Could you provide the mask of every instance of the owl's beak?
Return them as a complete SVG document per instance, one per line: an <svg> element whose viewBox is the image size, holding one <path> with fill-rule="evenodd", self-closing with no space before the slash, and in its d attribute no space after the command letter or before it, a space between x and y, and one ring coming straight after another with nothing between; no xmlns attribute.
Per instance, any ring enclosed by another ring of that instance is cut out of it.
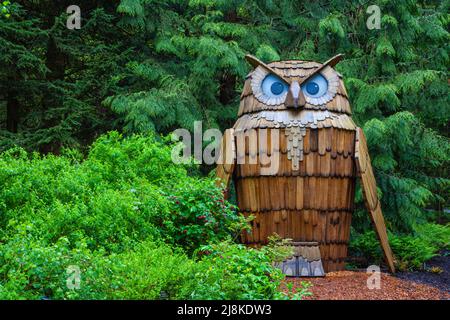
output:
<svg viewBox="0 0 450 320"><path fill-rule="evenodd" d="M286 107L291 108L298 109L303 107L306 103L306 101L303 93L298 82L299 81L293 81L290 85L288 93L286 97L285 104Z"/></svg>

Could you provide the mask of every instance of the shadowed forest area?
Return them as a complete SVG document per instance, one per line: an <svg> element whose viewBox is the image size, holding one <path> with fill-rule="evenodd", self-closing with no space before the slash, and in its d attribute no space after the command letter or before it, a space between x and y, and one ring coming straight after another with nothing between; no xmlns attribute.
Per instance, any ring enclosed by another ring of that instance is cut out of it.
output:
<svg viewBox="0 0 450 320"><path fill-rule="evenodd" d="M447 259L450 239L449 214L450 113L449 76L449 1L326 0L322 1L173 0L169 1L142 0L92 1L11 0L0 2L0 299L301 299L311 294L307 280L288 290L279 290L285 278L271 263L289 255L289 247L276 239L259 251L239 244L239 234L248 228L248 220L239 214L233 193L228 202L214 182L214 166L193 163L180 165L173 163L171 133L179 127L194 131L194 121L202 121L203 128L230 129L236 120L244 79L252 67L243 58L249 52L265 62L296 59L323 62L341 52L345 56L335 69L343 76L355 123L365 131L378 187L378 193L398 271L421 272L445 279L449 261L434 267L426 264L432 258ZM347 268L354 270L373 264L384 266L382 254L358 185L356 192ZM367 6L378 5L381 13L380 29L367 28ZM80 7L81 28L67 28L69 5ZM67 285L68 278L81 273L81 284L75 291Z"/></svg>

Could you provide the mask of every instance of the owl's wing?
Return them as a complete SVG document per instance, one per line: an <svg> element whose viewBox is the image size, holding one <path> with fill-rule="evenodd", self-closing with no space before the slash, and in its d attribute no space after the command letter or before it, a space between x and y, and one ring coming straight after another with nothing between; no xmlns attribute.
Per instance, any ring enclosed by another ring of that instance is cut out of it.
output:
<svg viewBox="0 0 450 320"><path fill-rule="evenodd" d="M369 212L384 253L385 259L388 264L390 270L393 274L395 271L393 255L389 243L384 220L379 200L377 194L376 181L373 172L367 146L366 140L363 132L361 128L357 128L356 135L355 155L356 165L361 184L366 206Z"/></svg>
<svg viewBox="0 0 450 320"><path fill-rule="evenodd" d="M235 167L236 151L235 141L234 134L234 129L227 129L224 133L222 138L221 145L219 150L220 154L217 161L216 175L218 179L217 182L218 185L225 184L227 190Z"/></svg>

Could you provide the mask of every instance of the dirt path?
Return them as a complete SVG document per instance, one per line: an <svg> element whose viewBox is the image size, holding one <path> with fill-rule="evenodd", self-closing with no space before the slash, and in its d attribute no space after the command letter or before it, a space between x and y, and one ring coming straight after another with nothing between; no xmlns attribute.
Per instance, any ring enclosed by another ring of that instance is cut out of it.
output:
<svg viewBox="0 0 450 320"><path fill-rule="evenodd" d="M326 277L320 278L312 278L306 279L314 285L309 289L314 294L306 299L329 300L423 300L434 300L441 299L450 300L450 293L429 285L416 282L406 279L401 279L385 273L381 274L381 289L368 289L367 284L368 274L364 272L354 271L329 272ZM305 278L288 278L286 282L292 282L295 287L299 285L301 281L305 281Z"/></svg>

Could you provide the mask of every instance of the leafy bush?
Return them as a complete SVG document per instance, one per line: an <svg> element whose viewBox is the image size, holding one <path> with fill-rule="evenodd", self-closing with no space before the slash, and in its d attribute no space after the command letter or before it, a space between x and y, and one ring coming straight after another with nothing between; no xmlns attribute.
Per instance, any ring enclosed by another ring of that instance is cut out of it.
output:
<svg viewBox="0 0 450 320"><path fill-rule="evenodd" d="M395 236L390 238L390 242L393 252L396 257L397 261L397 266L399 270L404 271L410 269L420 269L423 265L423 263L435 256L438 248L434 246L429 242L422 238L407 235L405 236Z"/></svg>
<svg viewBox="0 0 450 320"><path fill-rule="evenodd" d="M288 297L278 291L281 281L284 277L279 270L273 267L269 257L264 250L249 249L244 246L227 241L203 247L201 258L197 260L189 259L183 252L175 250L164 244L144 243L135 251L117 256L110 261L115 261L107 288L101 290L107 293L107 298L120 299L258 299L284 299ZM300 294L294 294L293 298L299 299L309 292L304 291Z"/></svg>
<svg viewBox="0 0 450 320"><path fill-rule="evenodd" d="M351 240L349 246L349 254L350 256L369 260L365 262L379 264L382 262L382 253L379 242L376 237L375 232L371 230L360 234L355 233L352 228L351 236Z"/></svg>
<svg viewBox="0 0 450 320"><path fill-rule="evenodd" d="M20 149L13 149L0 155L0 207L2 211L0 229L4 237L15 233L14 226L18 224L34 225L33 231L47 241L54 242L62 236L67 237L71 244L83 238L91 250L103 248L111 252L117 252L149 237L162 237L191 250L212 240L225 239L230 233L234 234L244 226L244 220L237 215L234 207L224 201L221 189L216 187L212 179L188 177L186 167L172 164L170 146L153 136L135 136L124 139L116 131L98 139L85 161L78 161L76 156L49 156L30 155Z"/></svg>
<svg viewBox="0 0 450 320"><path fill-rule="evenodd" d="M21 149L12 149L0 155L0 299L208 299L275 299L288 297L278 292L282 274L270 264L274 256L282 257L285 251L275 247L257 250L234 244L230 239L237 236L246 225L246 220L238 214L236 208L223 199L223 189L218 188L212 178L199 178L187 174L196 168L172 164L170 145L154 136L134 136L124 139L116 131L97 139L85 161L77 151L66 150L62 156L30 154ZM69 266L79 267L81 274L81 287L76 290L68 289L67 284ZM209 255L189 256L200 247L209 245ZM290 298L301 298L305 292L300 294L292 293Z"/></svg>
<svg viewBox="0 0 450 320"><path fill-rule="evenodd" d="M279 269L273 267L273 260L274 252L276 255L283 254L285 259L286 255L279 247L269 246L262 247L261 249L252 249L240 244L235 244L228 241L202 247L200 252L203 256L201 263L202 267L201 274L197 274L195 290L189 290L190 294L187 298L195 299L300 299L310 294L307 290L286 295L279 290L284 276Z"/></svg>
<svg viewBox="0 0 450 320"><path fill-rule="evenodd" d="M450 243L450 225L442 225L431 223L425 223L427 224L418 225L416 228L416 232L419 236L438 248L441 249L449 249Z"/></svg>
<svg viewBox="0 0 450 320"><path fill-rule="evenodd" d="M108 268L103 268L101 272L107 280L102 283L103 287L98 288L97 291L103 292L106 299L180 299L185 298L185 292L192 288L196 280L195 277L200 266L194 260L190 259L180 250L174 250L168 245L160 242L156 242L145 241L137 246L135 250L130 252L125 252L121 254L108 257Z"/></svg>
<svg viewBox="0 0 450 320"><path fill-rule="evenodd" d="M310 294L306 287L300 292L293 292L288 295L281 293L279 289L283 276L280 271L272 266L270 255L264 250L249 249L242 245L226 242L204 247L202 258L198 260L191 259L182 251L172 249L169 245L159 242L145 241L136 246L134 250L117 254L106 255L104 251L91 252L84 243L77 243L75 248L70 249L69 241L65 238L61 238L55 244L47 245L32 237L24 227L21 232L7 243L0 246L0 299L41 299L45 298L58 299L289 299L299 299ZM71 281L67 272L68 266L77 266L80 270L80 285L78 289L70 289L66 282Z"/></svg>
<svg viewBox="0 0 450 320"><path fill-rule="evenodd" d="M48 245L23 232L0 248L0 261L2 265L0 269L0 299L40 299L44 298L59 299L143 299L180 298L179 291L193 281L192 276L195 272L196 264L180 251L174 251L167 244L145 241L138 245L135 250L121 253L106 255L103 250L92 252L85 245L77 244L75 248L70 249L69 241L65 238L59 239L56 243ZM76 266L80 271L80 286L76 289L68 287L67 282L72 280L67 272L69 266Z"/></svg>
<svg viewBox="0 0 450 320"><path fill-rule="evenodd" d="M414 235L405 235L389 234L389 240L392 250L397 261L396 262L398 269L403 270L420 269L423 265L423 263L435 256L440 249L448 249L450 234L450 225L445 226L429 223L418 226ZM382 252L374 231L367 231L365 233L354 235L350 245L350 251L353 255L366 257L370 263L382 264Z"/></svg>
<svg viewBox="0 0 450 320"><path fill-rule="evenodd" d="M200 283L196 291L193 292L192 298L197 299L260 299L267 298L271 299L276 297L278 285L283 277L280 271L272 267L270 258L261 250L249 249L242 245L231 245L231 243L224 242L219 244L206 246L201 249L208 254L201 260L205 267L203 271L204 275L199 279Z"/></svg>
<svg viewBox="0 0 450 320"><path fill-rule="evenodd" d="M55 299L78 298L82 297L99 298L105 297L103 293L94 290L105 279L98 273L98 267L103 259L101 253L93 254L82 241L72 246L70 245L68 239L63 237L54 243L48 244L32 235L29 226L23 225L17 228L18 233L7 242L0 245L0 299L45 299L50 298ZM79 290L70 290L67 285L69 275L67 271L70 266L77 266L81 271L81 286Z"/></svg>
<svg viewBox="0 0 450 320"><path fill-rule="evenodd" d="M237 208L224 200L222 190L217 188L213 180L207 180L185 179L172 189L168 197L171 205L171 213L167 220L163 222L166 236L171 239L173 244L181 245L190 251L197 249L201 244L208 243L218 238L224 239L231 235L236 238L241 230L247 226L246 219L242 216L236 214Z"/></svg>

